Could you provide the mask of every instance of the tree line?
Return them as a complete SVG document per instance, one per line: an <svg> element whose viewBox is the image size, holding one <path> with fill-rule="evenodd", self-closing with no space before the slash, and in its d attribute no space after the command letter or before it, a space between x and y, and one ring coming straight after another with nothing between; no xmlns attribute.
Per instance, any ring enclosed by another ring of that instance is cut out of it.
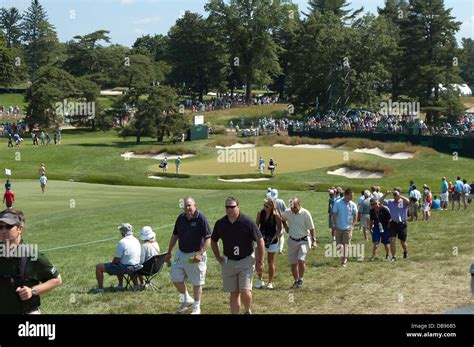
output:
<svg viewBox="0 0 474 347"><path fill-rule="evenodd" d="M456 91L448 86L455 83L467 83L474 88L474 43L472 38L463 38L460 46L454 37L462 25L453 16L442 0L386 0L383 8L379 7L376 14L363 14L363 8L352 10L347 0L309 0L307 9L302 11L289 0L209 0L205 6L207 16L187 11L175 22L166 35L146 35L138 38L131 48L112 43L109 30L100 30L74 38L66 43L59 42L56 31L38 0L32 0L30 7L21 15L16 8L0 9L0 84L6 87L20 81L32 81L25 97L28 102L26 121L32 127L47 127L61 121L52 104L65 99L80 100L97 103L100 89L124 87L128 90L124 96L117 98L111 110L96 106L96 116L74 115L73 121L79 124L107 129L128 115L126 105L134 105L137 111L131 126L125 133L160 137L170 135L184 121L177 109L180 95L201 101L210 90L222 94L234 94L237 89L244 88L246 101L250 103L253 89L265 88L276 92L301 114L320 113L349 107L362 107L376 110L381 100L420 102L422 109L427 112L428 121L436 120L443 116L458 117L465 111Z"/></svg>

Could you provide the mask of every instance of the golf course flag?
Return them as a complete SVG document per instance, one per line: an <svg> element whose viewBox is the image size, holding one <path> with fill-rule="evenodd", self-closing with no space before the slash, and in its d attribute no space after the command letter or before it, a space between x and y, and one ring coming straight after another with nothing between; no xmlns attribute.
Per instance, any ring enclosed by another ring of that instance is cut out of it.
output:
<svg viewBox="0 0 474 347"><path fill-rule="evenodd" d="M5 169L5 175L7 176L11 176L11 170L6 168Z"/></svg>

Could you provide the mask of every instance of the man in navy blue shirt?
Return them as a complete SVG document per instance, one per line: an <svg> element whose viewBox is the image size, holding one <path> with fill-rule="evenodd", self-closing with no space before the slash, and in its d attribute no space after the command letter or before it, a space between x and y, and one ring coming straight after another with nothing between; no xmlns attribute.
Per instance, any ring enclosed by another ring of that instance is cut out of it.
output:
<svg viewBox="0 0 474 347"><path fill-rule="evenodd" d="M171 278L173 283L180 293L180 305L176 313L183 313L188 307L193 306L191 314L201 314L200 304L207 266L207 257L206 252L210 243L211 231L207 219L196 207L196 203L192 197L187 197L182 200L184 212L178 216L168 247L168 253L165 258L166 263L170 261L172 252L177 241L179 241L179 248L175 255L171 270ZM188 294L184 279L189 279L193 285L194 299Z"/></svg>

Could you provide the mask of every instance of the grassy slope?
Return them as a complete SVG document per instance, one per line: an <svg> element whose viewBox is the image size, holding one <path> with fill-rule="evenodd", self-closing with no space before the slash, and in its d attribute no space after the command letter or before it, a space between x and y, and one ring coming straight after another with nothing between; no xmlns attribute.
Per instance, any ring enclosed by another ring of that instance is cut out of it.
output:
<svg viewBox="0 0 474 347"><path fill-rule="evenodd" d="M63 142L61 146L33 147L29 138L21 149L6 149L6 138L0 138L0 167L13 169L13 179L24 178L36 178L39 163L44 162L47 168L48 179L70 180L94 183L104 183L128 185L139 185L212 189L264 189L269 182L258 182L242 184L219 182L215 176L202 176L179 180L149 180L146 173L157 172L157 160L147 159L134 159L127 161L119 155L131 150L148 148L157 143L146 139L141 145L136 146L132 137L125 140L117 137L115 132L97 133L77 130L63 133ZM295 190L307 190L310 185L316 185L316 190L323 191L333 185L349 186L357 190L376 184L381 185L385 190L399 184L405 190L409 180L413 179L419 184L426 183L434 188L434 193L438 192L441 176L445 175L450 180L454 180L457 175L471 179L473 160L462 158L456 161L451 156L435 152L435 154L419 154L412 160L390 160L371 155L364 155L364 160L393 167L393 174L381 180L359 179L351 179L327 175L325 168L301 172L280 174L278 170L270 185ZM187 142L183 145L199 152L201 157L183 160L182 171L187 172L186 163L193 165L193 161L199 161L217 155L216 149L207 146L208 141L199 141L191 143ZM360 154L353 154L349 148L341 148L334 152L343 158L346 151L350 159L359 158ZM174 166L171 162L170 171L174 170ZM275 151L275 157L279 151Z"/></svg>
<svg viewBox="0 0 474 347"><path fill-rule="evenodd" d="M43 311L47 313L173 313L178 304L178 296L169 279L169 267L156 280L160 287L160 292L89 294L96 284L94 270L96 263L110 260L119 235L115 227L122 222L131 222L137 230L144 225L151 225L157 232L157 239L162 249L166 249L174 221L179 211L179 199L190 193L195 197L199 207L207 216L212 227L217 218L222 216L225 197L232 194L240 198L243 212L253 217L261 206L265 190L253 191L232 190L228 191L175 189L95 185L68 182L50 181L45 195L41 195L37 181L22 180L12 183L17 199L16 207L25 211L27 218L25 237L30 243L38 243L60 271L64 279L64 286L43 298ZM468 272L474 249L474 234L465 226L474 224L473 212L436 212L430 222L411 223L409 227L410 258L393 263L383 261L361 262L351 260L347 269L341 269L336 259L325 257L325 247L330 241L327 225L326 194L322 193L279 191L285 201L295 194L301 198L303 206L310 210L314 218L320 247L309 254L304 290L288 291L292 281L286 255L277 255L277 273L274 282L277 289L273 292L254 290L254 312L259 313L441 313L451 308L474 304L469 289L470 278ZM227 295L223 293L219 267L210 250L209 256L207 282L205 286L202 307L203 313L228 313ZM363 244L361 233L355 233L353 243ZM107 275L105 285L116 285L116 279ZM365 244L365 257L370 257L370 244ZM458 255L452 253L457 247Z"/></svg>

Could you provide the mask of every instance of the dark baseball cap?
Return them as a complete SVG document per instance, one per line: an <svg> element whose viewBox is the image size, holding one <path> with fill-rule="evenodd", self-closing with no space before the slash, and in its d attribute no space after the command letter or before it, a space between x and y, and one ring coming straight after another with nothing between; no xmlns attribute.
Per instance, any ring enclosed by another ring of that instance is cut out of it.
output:
<svg viewBox="0 0 474 347"><path fill-rule="evenodd" d="M0 213L0 222L3 222L9 225L17 225L21 224L21 221L20 216L17 215L17 214L10 212L4 212Z"/></svg>

